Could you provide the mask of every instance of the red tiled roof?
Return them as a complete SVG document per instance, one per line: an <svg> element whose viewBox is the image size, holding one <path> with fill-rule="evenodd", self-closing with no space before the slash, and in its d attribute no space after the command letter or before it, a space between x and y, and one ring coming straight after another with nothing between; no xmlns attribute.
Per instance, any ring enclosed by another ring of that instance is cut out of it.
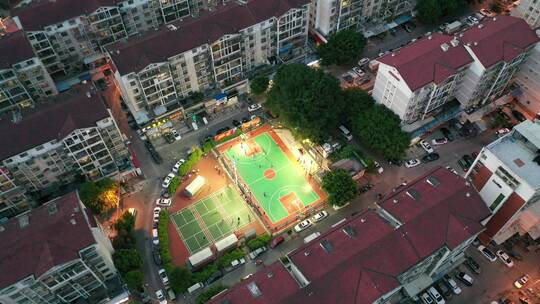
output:
<svg viewBox="0 0 540 304"><path fill-rule="evenodd" d="M4 288L20 280L32 275L38 277L53 267L67 262L79 257L79 251L95 243L90 227L82 211L79 207L79 201L76 191L53 200L58 210L54 213L50 213L48 207L50 202L27 213L28 225L21 228L18 217L13 218L3 225L4 230L0 232L0 279L0 288Z"/></svg>
<svg viewBox="0 0 540 304"><path fill-rule="evenodd" d="M23 31L18 31L13 33L0 37L0 69L5 68L9 68L16 63L21 62L37 56L34 53L31 45Z"/></svg>
<svg viewBox="0 0 540 304"><path fill-rule="evenodd" d="M486 167L482 164L483 163L478 162L475 168L478 171L472 171L471 178L473 184L478 191L482 191L481 190L491 177L493 173Z"/></svg>
<svg viewBox="0 0 540 304"><path fill-rule="evenodd" d="M119 42L108 47L109 52L116 67L122 75L140 71L151 63L163 62L171 57L207 43L212 43L225 35L238 33L240 30L270 18L280 16L292 8L298 8L310 2L307 0L251 0L245 5L241 5L233 1L227 3L216 11L195 19L190 18L174 23L178 30L170 30L164 27L154 33L144 36L140 39L131 39L127 42Z"/></svg>
<svg viewBox="0 0 540 304"><path fill-rule="evenodd" d="M518 195L517 193L513 192L489 221L486 225L486 231L482 233L482 238L486 239L490 239L494 237L499 231L512 217L516 212L518 212L525 203L525 200Z"/></svg>
<svg viewBox="0 0 540 304"><path fill-rule="evenodd" d="M392 226L376 212L368 210L332 229L290 253L289 257L293 263L310 282L309 285L292 293L284 299L276 299L273 303L371 303L399 286L398 276L444 246L453 249L484 229L479 223L491 214L482 200L472 187L466 185L466 181L443 168L437 168L412 182L400 191L389 196L380 206L403 224L397 228ZM218 299L228 299L230 304L245 303L239 298L233 299L227 295L233 293L236 287ZM268 296L279 295L280 289L291 283L285 283L267 291ZM405 192L414 188L419 195L417 200L413 200ZM436 188L425 181L429 177L435 177L440 184ZM349 237L344 230L354 228L357 236ZM329 253L323 247L323 240L332 245ZM223 303L217 300L212 303Z"/></svg>
<svg viewBox="0 0 540 304"><path fill-rule="evenodd" d="M430 83L441 83L449 77L456 74L458 69L465 66L473 61L472 57L468 53L464 47L459 43L455 48L449 42L454 38L452 36L435 33L430 36L431 38L425 37L393 53L380 58L379 61L396 68L410 89L414 91ZM440 47L444 44L447 44L449 48L446 52Z"/></svg>
<svg viewBox="0 0 540 304"><path fill-rule="evenodd" d="M539 41L538 37L535 33L523 19L510 16L498 16L494 18L486 18L481 22L482 27L476 26L471 28L464 32L462 37L458 38L465 44L469 43L471 49L481 62L483 66L487 68L501 61L509 62L522 53L529 47Z"/></svg>
<svg viewBox="0 0 540 304"><path fill-rule="evenodd" d="M96 122L109 116L109 114L99 95L93 93L90 98L86 96L84 92L75 93L75 95L71 92L59 95L52 101L40 105L31 110L22 113L22 120L17 123L13 123L9 117L3 117L0 122L0 160L7 158L54 139L61 139L76 129L94 126Z"/></svg>
<svg viewBox="0 0 540 304"><path fill-rule="evenodd" d="M42 30L47 26L68 20L79 16L94 13L99 7L108 6L114 6L116 1L114 0L38 0L33 2L28 6L14 10L11 15L19 17L23 28L26 31L35 31Z"/></svg>
<svg viewBox="0 0 540 304"><path fill-rule="evenodd" d="M268 304L281 302L288 296L297 291L298 285L280 262L276 262L265 267L261 270L257 272L250 278L240 283L229 290L221 294L208 303L220 303L224 299L228 299L232 303ZM260 296L254 296L250 291L248 285L256 286L260 292Z"/></svg>

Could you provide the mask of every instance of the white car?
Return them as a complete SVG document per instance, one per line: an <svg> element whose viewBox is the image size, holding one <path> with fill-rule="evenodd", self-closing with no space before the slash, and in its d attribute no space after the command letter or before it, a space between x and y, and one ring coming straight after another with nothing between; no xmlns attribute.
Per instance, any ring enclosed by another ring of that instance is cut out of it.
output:
<svg viewBox="0 0 540 304"><path fill-rule="evenodd" d="M448 286L451 288L453 293L455 294L459 294L463 291L461 289L454 279L450 278L449 277L446 281Z"/></svg>
<svg viewBox="0 0 540 304"><path fill-rule="evenodd" d="M157 290L155 293L156 296L159 302L159 304L167 304L167 301L162 290Z"/></svg>
<svg viewBox="0 0 540 304"><path fill-rule="evenodd" d="M171 173L169 173L165 178L162 184L163 189L164 188L168 188L172 180L175 176L175 174Z"/></svg>
<svg viewBox="0 0 540 304"><path fill-rule="evenodd" d="M481 10L480 8L480 13L485 16L488 17L492 17L496 16L496 13L493 12L487 9L483 8Z"/></svg>
<svg viewBox="0 0 540 304"><path fill-rule="evenodd" d="M421 147L428 153L433 153L434 151L434 150L429 143L424 140L423 139L420 143Z"/></svg>
<svg viewBox="0 0 540 304"><path fill-rule="evenodd" d="M255 260L256 257L260 255L267 250L267 247L265 246L263 246L249 253L249 257L253 260Z"/></svg>
<svg viewBox="0 0 540 304"><path fill-rule="evenodd" d="M358 61L358 65L361 67L362 67L368 63L369 63L370 59L366 57L364 58L363 58Z"/></svg>
<svg viewBox="0 0 540 304"><path fill-rule="evenodd" d="M423 293L420 297L423 303L426 304L433 304L434 302L431 296L427 293Z"/></svg>
<svg viewBox="0 0 540 304"><path fill-rule="evenodd" d="M172 169L172 172L177 173L180 167L184 162L185 164L185 160L183 159L181 159L177 162L176 162Z"/></svg>
<svg viewBox="0 0 540 304"><path fill-rule="evenodd" d="M152 231L152 240L153 244L157 246L158 244L159 246L158 230L155 228L153 228Z"/></svg>
<svg viewBox="0 0 540 304"><path fill-rule="evenodd" d="M405 162L405 166L408 168L411 168L419 165L420 163L421 162L417 159L413 159L409 160Z"/></svg>
<svg viewBox="0 0 540 304"><path fill-rule="evenodd" d="M172 129L171 133L175 139L177 141L181 140L182 137L180 135L175 129Z"/></svg>
<svg viewBox="0 0 540 304"><path fill-rule="evenodd" d="M433 287L430 287L428 290L429 295L434 299L437 304L445 304L445 301L438 291Z"/></svg>
<svg viewBox="0 0 540 304"><path fill-rule="evenodd" d="M510 267L509 268L514 266L514 264L513 262L508 255L504 251L500 250L499 250L495 252L500 261L508 267Z"/></svg>
<svg viewBox="0 0 540 304"><path fill-rule="evenodd" d="M443 137L442 138L438 138L434 139L431 141L432 145L443 145L447 143L448 142L447 138Z"/></svg>
<svg viewBox="0 0 540 304"><path fill-rule="evenodd" d="M255 111L261 108L261 105L258 103L254 104L252 104L248 106L248 111L251 112Z"/></svg>
<svg viewBox="0 0 540 304"><path fill-rule="evenodd" d="M380 162L374 161L374 165L378 173L381 174L384 172L384 168L378 163Z"/></svg>
<svg viewBox="0 0 540 304"><path fill-rule="evenodd" d="M160 207L155 207L153 210L153 216L154 222L158 222L159 218L159 216L161 209Z"/></svg>
<svg viewBox="0 0 540 304"><path fill-rule="evenodd" d="M309 219L307 219L297 224L294 228L294 229L296 232L300 232L306 229L313 224L312 223Z"/></svg>
<svg viewBox="0 0 540 304"><path fill-rule="evenodd" d="M165 269L160 269L158 272L159 275L164 285L167 286L169 285L169 279L166 273Z"/></svg>
<svg viewBox="0 0 540 304"><path fill-rule="evenodd" d="M494 262L497 260L497 256L490 250L486 247L482 245L479 245L477 248L477 250L481 252L483 256L487 258L489 261Z"/></svg>
<svg viewBox="0 0 540 304"><path fill-rule="evenodd" d="M352 71L355 73L360 77L364 77L365 76L365 72L361 69L358 67L354 67L353 66Z"/></svg>
<svg viewBox="0 0 540 304"><path fill-rule="evenodd" d="M446 169L453 173L457 175L459 175L457 171L453 168L449 166L446 166Z"/></svg>
<svg viewBox="0 0 540 304"><path fill-rule="evenodd" d="M156 205L159 206L166 207L170 207L172 203L172 200L169 198L158 198L156 201Z"/></svg>
<svg viewBox="0 0 540 304"><path fill-rule="evenodd" d="M523 276L518 279L514 282L514 286L519 289L520 289L529 281L531 277L529 275L525 274Z"/></svg>
<svg viewBox="0 0 540 304"><path fill-rule="evenodd" d="M322 211L314 215L311 219L314 222L318 222L323 220L324 219L328 216L328 213L326 211Z"/></svg>

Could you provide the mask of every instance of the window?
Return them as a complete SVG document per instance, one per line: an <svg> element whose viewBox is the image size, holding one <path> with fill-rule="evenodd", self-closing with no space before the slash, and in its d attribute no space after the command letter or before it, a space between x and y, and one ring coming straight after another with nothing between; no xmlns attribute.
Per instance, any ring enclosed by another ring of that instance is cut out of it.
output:
<svg viewBox="0 0 540 304"><path fill-rule="evenodd" d="M504 200L505 196L503 194L499 194L498 196L490 206L491 207L489 207L491 211L494 211L503 200Z"/></svg>

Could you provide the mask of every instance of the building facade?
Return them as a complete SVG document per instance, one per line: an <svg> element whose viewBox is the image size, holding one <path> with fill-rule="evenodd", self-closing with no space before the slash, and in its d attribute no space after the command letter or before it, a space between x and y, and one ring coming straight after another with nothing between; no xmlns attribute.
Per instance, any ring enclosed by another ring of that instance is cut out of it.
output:
<svg viewBox="0 0 540 304"><path fill-rule="evenodd" d="M128 107L138 123L143 123L157 116L188 105L188 98L197 92L214 92L246 89L248 72L261 65L293 61L303 58L307 38L309 3L289 0L254 0L244 4L230 2L216 11L196 19L191 18L178 22L172 23L149 35L136 40L116 44L108 48L116 82Z"/></svg>
<svg viewBox="0 0 540 304"><path fill-rule="evenodd" d="M311 7L310 26L312 30L315 30L323 36L327 37L340 31L347 29L358 30L359 25L362 15L363 1L361 0L344 1L322 0L312 0Z"/></svg>
<svg viewBox="0 0 540 304"><path fill-rule="evenodd" d="M517 98L521 104L522 108L527 110L531 116L540 115L540 44L537 44L531 51L529 56L526 61L521 67L516 77L515 82L520 88L521 93ZM536 31L538 35L540 32Z"/></svg>
<svg viewBox="0 0 540 304"><path fill-rule="evenodd" d="M393 111L406 125L418 120L422 120L434 114L455 95L456 90L461 83L466 70L473 60L456 38L446 35L435 33L411 44L379 59L380 62L372 95L375 100Z"/></svg>
<svg viewBox="0 0 540 304"><path fill-rule="evenodd" d="M493 214L486 222L486 231L481 235L481 239L485 242L493 241L499 245L516 234L521 236L528 235L533 239L540 239L540 121L525 121L518 125L509 133L483 148L468 172L466 177L471 179L482 198Z"/></svg>
<svg viewBox="0 0 540 304"><path fill-rule="evenodd" d="M75 191L49 202L31 211L3 223L0 235L1 256L0 269L2 273L0 281L0 301L7 304L40 303L74 303L78 301L85 301L89 303L97 303L105 299L113 297L110 285L118 276L112 260L113 249L111 243L94 217L82 203Z"/></svg>
<svg viewBox="0 0 540 304"><path fill-rule="evenodd" d="M23 109L34 105L36 101L46 97L54 95L58 93L53 81L42 62L35 54L28 40L22 31L17 31L0 37L0 113L7 111Z"/></svg>
<svg viewBox="0 0 540 304"><path fill-rule="evenodd" d="M518 6L511 11L511 15L520 18L524 19L531 27L535 29L540 26L540 3L536 0L521 0Z"/></svg>
<svg viewBox="0 0 540 304"><path fill-rule="evenodd" d="M416 296L465 260L465 251L484 228L480 223L491 214L474 188L461 177L443 168L437 168L419 177L398 191L389 193L373 210L367 210L348 220L336 225L316 238L294 250L278 262L265 267L251 277L212 299L210 303L309 303L393 303L404 302L404 298Z"/></svg>
<svg viewBox="0 0 540 304"><path fill-rule="evenodd" d="M64 94L59 95L60 100L38 106L30 111L22 112L22 116L15 121L11 121L9 116L0 123L0 134L2 134L0 153L2 168L14 190L6 191L0 197L0 210L4 210L4 218L25 210L20 207L28 207L28 202L18 204L12 203L21 199L21 192L38 197L47 192L77 180L97 180L104 177L119 179L133 170L129 152L124 143L124 139L110 112L104 105L98 94L85 91L75 92L68 96Z"/></svg>

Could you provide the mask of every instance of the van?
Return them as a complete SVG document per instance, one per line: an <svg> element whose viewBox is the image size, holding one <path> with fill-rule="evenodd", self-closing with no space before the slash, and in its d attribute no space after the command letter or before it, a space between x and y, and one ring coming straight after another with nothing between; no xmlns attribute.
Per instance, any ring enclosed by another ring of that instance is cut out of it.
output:
<svg viewBox="0 0 540 304"><path fill-rule="evenodd" d="M170 300L173 301L176 299L176 296L173 290L169 288L168 290L167 288L167 293Z"/></svg>
<svg viewBox="0 0 540 304"><path fill-rule="evenodd" d="M200 283L197 283L187 289L188 293L191 294L192 294L204 287L203 283L199 282Z"/></svg>
<svg viewBox="0 0 540 304"><path fill-rule="evenodd" d="M344 126L342 125L340 125L339 128L342 133L347 140L350 141L354 138L353 137L349 130Z"/></svg>
<svg viewBox="0 0 540 304"><path fill-rule="evenodd" d="M304 238L304 243L306 244L312 241L322 234L319 232L315 232L309 235Z"/></svg>

